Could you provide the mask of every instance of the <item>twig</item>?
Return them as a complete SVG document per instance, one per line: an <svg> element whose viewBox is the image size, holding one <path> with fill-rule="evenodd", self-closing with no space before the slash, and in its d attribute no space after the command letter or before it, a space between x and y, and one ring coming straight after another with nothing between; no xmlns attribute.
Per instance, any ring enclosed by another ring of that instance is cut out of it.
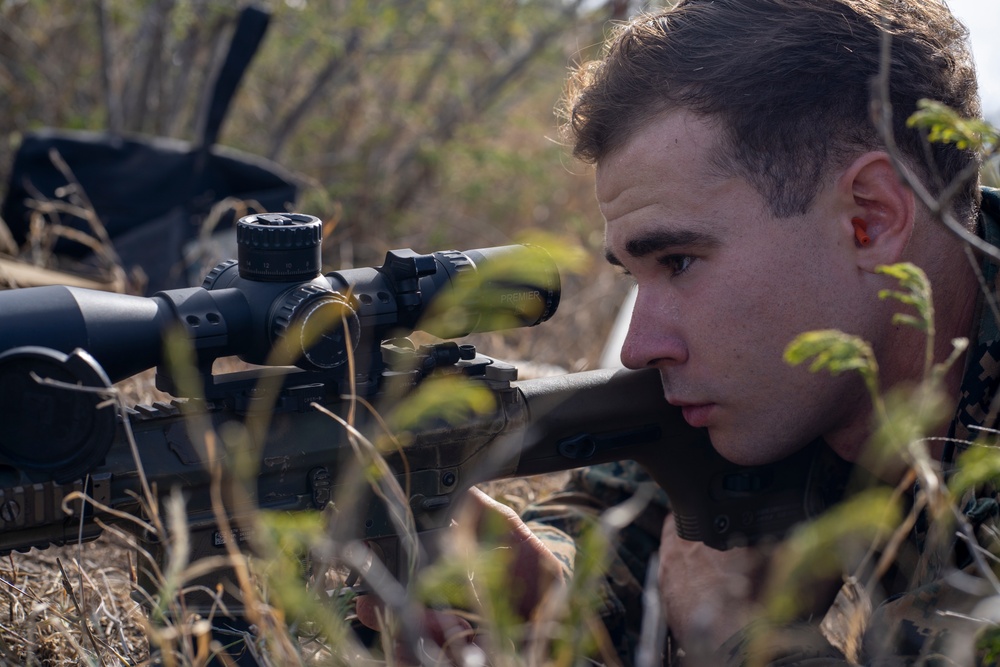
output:
<svg viewBox="0 0 1000 667"><path fill-rule="evenodd" d="M355 541L342 545L341 558L350 567L359 571L367 571L366 581L376 596L385 604L386 608L393 611L400 623L401 638L407 645L414 657L420 660L422 665L434 665L443 663L428 656L428 650L439 650L432 642L424 640L420 619L422 615L405 588L392 575L368 546L360 542Z"/></svg>
<svg viewBox="0 0 1000 667"><path fill-rule="evenodd" d="M966 542L968 546L968 551L973 558L977 568L982 575L990 584L996 593L1000 595L1000 582L983 556L983 554L973 533L970 525L964 516L959 511L957 507L953 507L959 526L958 536Z"/></svg>
<svg viewBox="0 0 1000 667"><path fill-rule="evenodd" d="M150 107L149 90L162 76L163 45L171 14L175 8L176 0L156 0L149 4L143 18L136 41L138 56L130 60L132 66L127 78L127 90L130 94L123 106L123 125L131 130L141 131L146 123L146 117Z"/></svg>
<svg viewBox="0 0 1000 667"><path fill-rule="evenodd" d="M940 197L936 197L929 192L924 184L909 171L901 157L901 152L894 138L892 119L893 112L889 94L889 76L891 69L891 33L884 31L882 37L882 44L879 74L873 87L873 114L877 120L876 125L897 174L934 216L939 220L956 236L970 246L995 260L1000 261L1000 249L988 243L971 232L959 223L948 209L950 202L968 179L974 177L979 168L978 164L969 164L951 183L947 184Z"/></svg>
<svg viewBox="0 0 1000 667"><path fill-rule="evenodd" d="M12 255L17 255L18 251L18 247L10 230L3 218L0 218L0 251Z"/></svg>
<svg viewBox="0 0 1000 667"><path fill-rule="evenodd" d="M119 135L122 130L121 108L118 100L113 93L111 82L111 73L113 66L106 17L105 0L95 0L95 9L101 60L101 83L107 108L108 122L108 128L113 135Z"/></svg>
<svg viewBox="0 0 1000 667"><path fill-rule="evenodd" d="M62 576L62 584L64 589L70 598L80 618L81 623L87 636L91 643L99 663L103 666L104 662L97 641L92 632L87 622L87 618L75 594L71 583L63 566L61 559L57 558L57 563Z"/></svg>
<svg viewBox="0 0 1000 667"><path fill-rule="evenodd" d="M289 138L311 108L322 99L322 94L339 73L343 71L346 63L352 67L359 60L358 53L361 40L361 28L355 27L351 32L346 42L343 53L338 53L331 57L306 88L307 92L280 120L271 134L271 143L266 154L269 159L274 160L278 159Z"/></svg>
<svg viewBox="0 0 1000 667"><path fill-rule="evenodd" d="M657 552L651 556L647 567L646 580L642 593L643 615L640 638L637 654L636 663L638 667L651 667L662 662L660 657L666 640L666 629L667 625L661 602L658 571L659 559L659 553Z"/></svg>
<svg viewBox="0 0 1000 667"><path fill-rule="evenodd" d="M81 201L86 213L85 217L96 237L112 248L108 252L117 259L117 255L114 251L112 243L105 227L97 215L95 208L87 196L85 191L66 161L56 149L49 149L49 157L53 164L62 174L73 188L73 192ZM116 263L120 264L120 259Z"/></svg>
<svg viewBox="0 0 1000 667"><path fill-rule="evenodd" d="M119 610L109 581L105 572L102 569L101 574L107 595L106 598L109 602L111 608L110 612L106 612L107 616L111 619L116 627L123 651L128 656L130 661L134 662L131 652L124 630L124 624L121 619L121 614Z"/></svg>

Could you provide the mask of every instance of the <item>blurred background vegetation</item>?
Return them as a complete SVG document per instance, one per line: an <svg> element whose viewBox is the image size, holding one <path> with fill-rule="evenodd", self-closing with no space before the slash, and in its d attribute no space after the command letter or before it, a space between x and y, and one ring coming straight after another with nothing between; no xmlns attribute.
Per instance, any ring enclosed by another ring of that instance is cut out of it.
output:
<svg viewBox="0 0 1000 667"><path fill-rule="evenodd" d="M298 175L306 182L295 210L324 218L332 232L324 243L327 270L379 265L387 249L409 247L419 252L504 245L531 229L542 229L600 256L603 224L594 201L591 169L573 160L559 138L556 107L569 66L596 53L607 25L637 9L626 0L501 0L273 0L256 4L272 13L269 30L239 89L221 132L220 144L272 159ZM213 76L225 54L241 4L232 0L1 0L0 11L0 198L7 186L12 160L23 132L47 127L147 134L194 141ZM576 371L593 366L627 286L602 262L592 262L582 274L565 276L561 311L540 330L490 338L483 353L512 355Z"/></svg>
<svg viewBox="0 0 1000 667"><path fill-rule="evenodd" d="M324 247L327 270L379 265L388 249L409 247L419 252L486 247L515 242L524 232L541 229L597 258L602 252L602 222L594 200L591 169L574 161L560 141L554 110L571 64L595 56L609 23L626 18L641 6L635 0L261 0L272 16L268 33L241 86L222 130L221 143L277 162L297 174L305 184L295 209L324 219L331 230ZM4 196L14 155L24 132L48 127L142 134L195 140L214 74L222 62L242 3L227 0L0 0L0 199ZM583 272L564 275L562 306L553 319L537 329L478 336L479 351L528 366L527 361L571 371L595 366L627 287L603 261L592 261ZM35 603L57 599L55 549L10 561L13 574L2 574L20 587L39 579L45 594L20 602L28 628L37 627ZM76 651L67 650L65 633L51 632L28 651L52 664L71 664ZM105 542L97 542L74 564L82 572L101 573L110 560ZM118 550L115 585L127 600L132 562ZM146 638L132 626L121 645L142 645ZM526 501L539 491L535 488L517 491ZM11 605L0 625L17 615Z"/></svg>
<svg viewBox="0 0 1000 667"><path fill-rule="evenodd" d="M594 199L592 169L575 161L560 140L555 109L571 64L595 56L610 22L625 18L640 5L628 0L260 0L254 4L271 12L269 29L238 90L221 131L220 144L270 159L297 174L304 184L294 209L323 218L329 233L324 243L326 270L380 265L387 250L408 247L420 252L487 247L517 242L526 231L542 230L563 243L602 256L603 224ZM15 154L24 134L47 127L194 140L243 3L229 0L0 0L0 200L6 195ZM16 604L0 616L0 624L15 629L0 636L0 665L20 655L54 664L73 664L87 633L73 624L73 632L53 628L74 599L57 593L60 553L75 571L103 576L104 587L78 585L107 604L87 604L88 609L120 609L121 654L143 656L150 630L128 602L134 566L130 550L104 537L77 550L47 549L12 559L2 575ZM582 272L563 275L563 299L554 318L539 328L473 337L481 353L516 362L523 375L593 368L628 287L604 261L592 261ZM0 258L38 261L25 247L16 248L0 233ZM150 402L149 373L125 393ZM538 492L537 484L516 492L525 502Z"/></svg>

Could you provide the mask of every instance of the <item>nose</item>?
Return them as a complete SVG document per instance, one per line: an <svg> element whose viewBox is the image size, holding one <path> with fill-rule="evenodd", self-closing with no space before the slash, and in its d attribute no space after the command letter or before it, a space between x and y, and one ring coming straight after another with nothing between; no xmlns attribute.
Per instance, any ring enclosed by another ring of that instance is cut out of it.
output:
<svg viewBox="0 0 1000 667"><path fill-rule="evenodd" d="M640 287L632 312L629 327L622 346L620 358L623 365L631 369L640 369L648 367L668 367L684 363L688 357L688 350L679 327L679 315L676 308L671 307L663 299Z"/></svg>

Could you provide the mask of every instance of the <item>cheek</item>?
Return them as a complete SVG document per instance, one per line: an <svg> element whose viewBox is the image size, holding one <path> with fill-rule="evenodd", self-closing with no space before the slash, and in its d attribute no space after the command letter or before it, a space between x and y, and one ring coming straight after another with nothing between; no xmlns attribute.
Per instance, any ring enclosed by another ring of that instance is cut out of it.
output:
<svg viewBox="0 0 1000 667"><path fill-rule="evenodd" d="M780 276L769 269L763 280L759 273L753 280L747 273L731 277L724 289L695 296L691 303L697 304L700 335L691 341L694 346L700 341L719 350L726 350L728 359L749 370L755 367L756 373L770 373L785 366L783 355L785 348L795 336L807 330L825 327L825 307L815 294L809 295L810 289L799 276L787 274Z"/></svg>
<svg viewBox="0 0 1000 667"><path fill-rule="evenodd" d="M740 268L727 277L738 296L729 303L735 315L739 315L758 322L765 330L791 331L793 336L804 331L803 327L815 328L828 326L835 321L846 285L842 276L838 275L836 267L830 265L828 256L821 252L809 252L797 247L776 246L762 248L746 257Z"/></svg>

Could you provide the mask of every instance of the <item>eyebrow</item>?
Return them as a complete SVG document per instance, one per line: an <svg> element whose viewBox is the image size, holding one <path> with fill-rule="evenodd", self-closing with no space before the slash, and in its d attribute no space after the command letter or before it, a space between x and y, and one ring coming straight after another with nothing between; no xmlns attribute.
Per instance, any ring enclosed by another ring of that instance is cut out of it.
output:
<svg viewBox="0 0 1000 667"><path fill-rule="evenodd" d="M687 230L656 230L636 237L626 242L625 250L631 257L640 258L669 248L697 246L703 248L717 247L721 243L718 237L708 232ZM609 249L605 249L605 259L614 266L622 266L622 261Z"/></svg>

